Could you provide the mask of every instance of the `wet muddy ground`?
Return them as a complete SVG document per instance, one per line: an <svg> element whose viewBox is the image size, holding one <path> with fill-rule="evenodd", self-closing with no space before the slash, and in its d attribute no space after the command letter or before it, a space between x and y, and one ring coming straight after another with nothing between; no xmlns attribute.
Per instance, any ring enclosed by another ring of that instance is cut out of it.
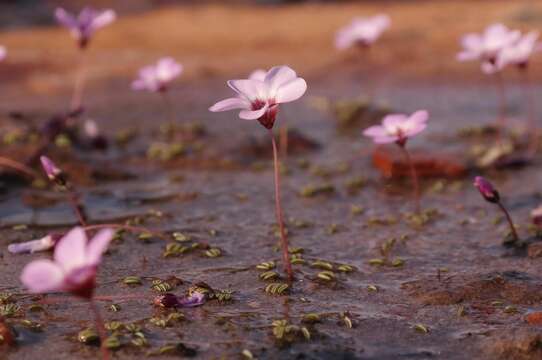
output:
<svg viewBox="0 0 542 360"><path fill-rule="evenodd" d="M223 82L231 76L208 49L211 60L205 63L196 43L186 56L194 67L170 94L175 108L172 120L158 95L129 92L130 72L121 66L98 62L114 54L115 32L108 36L104 34L93 56L97 78L86 91L87 116L95 119L111 144L106 152L63 145L62 140L47 149L47 154L65 169L79 189L91 223L129 223L167 234L166 238L123 232L113 243L100 268L98 294L104 317L119 344L112 343L114 358L125 359L148 357L247 358L250 351L255 358L342 359L493 359L497 358L536 359L542 357L538 311L542 311L542 265L536 251L536 232L530 224L529 212L541 202L540 154L528 166L481 170L472 165L472 146L493 144L494 135L466 136L458 130L493 122L497 100L490 80L470 81L475 65L443 67L463 76L457 81L444 80L428 70L417 73L392 61L379 66L379 76L366 77L367 67L336 59L331 64L296 68L310 86L302 101L282 107L278 125L288 124L290 136L287 158L283 159L283 201L291 247L295 257L296 281L280 295L273 283L284 283L274 217L271 148L266 132L258 123L239 120L234 112L209 114L206 107L230 93ZM28 183L4 174L1 184L0 312L17 332L17 346L1 348L3 359L56 359L95 358L99 348L77 341L81 331L94 325L86 304L65 295L28 296L17 278L27 261L51 254L13 255L6 250L8 244L40 237L51 231L62 231L78 223L63 195L41 182ZM431 113L429 130L411 142L413 151L440 157L447 154L465 168L465 175L454 178L424 178L422 205L428 215L426 221L413 220L409 178L387 179L371 163L372 144L359 134L378 114L341 128L337 118L345 115L340 99L355 99L366 93L374 93L379 111L410 111L426 107ZM3 143L0 154L24 161L38 145L26 136L34 124L41 124L68 103L71 77L64 57L42 67L38 50L13 50L29 62L21 69L13 58L0 73L6 75L1 103L3 132L16 138ZM502 245L508 229L497 209L484 202L472 185L472 177L480 172L494 180L519 228L521 238L531 240L528 249L509 249ZM220 295L200 307L172 312L154 307L151 300L162 291L158 279L179 296L204 281ZM521 87L516 82L509 87L511 133L520 132L524 117ZM130 62L135 69L162 49L118 50L120 62ZM264 50L233 63L233 76L241 76L256 67L273 64L261 60ZM313 14L348 18L350 8L310 7ZM63 41L66 54L70 54L68 40L60 31L44 29L37 36ZM507 18L521 9L494 3L490 10ZM10 44L30 43L24 31L4 35ZM279 45L271 51L273 60L287 63L289 54ZM195 18L197 23L212 13L232 10L211 7ZM304 11L302 6L279 10L293 17ZM134 18L119 25L127 32L134 31ZM167 9L147 15L151 18L181 11ZM243 7L238 19L247 23L250 11ZM400 14L401 6L391 3L388 10ZM293 56L292 65L303 63L303 56ZM447 56L452 57L457 49L450 42ZM23 118L7 116L12 111L22 112ZM449 64L442 53L436 63ZM541 19L523 25L536 28ZM355 9L373 12L374 5ZM315 52L321 44L309 46L308 52ZM332 269L331 280L321 273ZM137 331L144 334L145 341L138 340ZM427 4L422 11L437 11Z"/></svg>

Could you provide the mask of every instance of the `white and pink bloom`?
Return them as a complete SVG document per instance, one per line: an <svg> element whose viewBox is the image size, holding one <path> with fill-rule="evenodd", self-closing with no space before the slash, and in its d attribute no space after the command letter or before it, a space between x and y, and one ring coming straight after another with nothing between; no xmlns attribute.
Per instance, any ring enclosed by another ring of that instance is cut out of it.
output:
<svg viewBox="0 0 542 360"><path fill-rule="evenodd" d="M110 24L116 19L116 13L111 9L100 11L95 10L89 7L85 7L78 15L71 14L62 8L57 8L55 11L55 18L60 24L69 29L72 35L78 42L80 48L85 48L93 35L97 30Z"/></svg>
<svg viewBox="0 0 542 360"><path fill-rule="evenodd" d="M350 24L340 29L337 33L335 40L335 45L338 49L343 50L355 45L364 46L369 46L373 44L391 24L391 21L388 15L384 14L380 14L375 16L364 18L359 17L354 19Z"/></svg>
<svg viewBox="0 0 542 360"><path fill-rule="evenodd" d="M7 50L4 46L0 46L0 61L4 60L6 58L7 54Z"/></svg>
<svg viewBox="0 0 542 360"><path fill-rule="evenodd" d="M522 68L527 67L531 55L541 50L541 45L538 41L539 36L539 32L535 31L531 31L520 38L514 43L503 48L498 54L496 62L498 67L502 68L508 65L516 66Z"/></svg>
<svg viewBox="0 0 542 360"><path fill-rule="evenodd" d="M152 92L162 92L166 91L169 84L183 72L183 66L170 57L163 57L156 64L143 67L139 72L138 78L132 82L132 90L144 90Z"/></svg>
<svg viewBox="0 0 542 360"><path fill-rule="evenodd" d="M493 73L501 69L497 63L498 55L503 49L516 43L521 38L521 33L517 30L510 30L504 24L497 23L488 26L482 34L472 33L468 34L462 37L461 42L463 49L457 56L457 60L462 61L468 61L477 60L481 61L482 69L485 73Z"/></svg>
<svg viewBox="0 0 542 360"><path fill-rule="evenodd" d="M307 86L306 81L302 78L298 77L294 70L287 66L276 66L267 71L262 80L254 78L250 79L231 80L227 82L228 86L237 93L237 97L228 98L213 105L209 110L213 112L218 112L236 109L240 109L239 118L247 120L257 120L265 127L269 129L273 127L280 104L294 101L300 98L306 92Z"/></svg>
<svg viewBox="0 0 542 360"><path fill-rule="evenodd" d="M362 134L368 137L371 137L375 143L379 144L390 143L396 143L400 145L404 145L408 139L422 132L426 128L429 115L426 110L419 110L409 116L402 114L391 114L384 117L382 124L369 127Z"/></svg>
<svg viewBox="0 0 542 360"><path fill-rule="evenodd" d="M92 297L96 282L97 269L102 257L114 235L114 231L110 229L101 230L89 242L85 231L80 227L75 227L56 244L53 261L44 259L31 262L23 269L21 280L31 293L59 292L69 292L75 295L89 299Z"/></svg>

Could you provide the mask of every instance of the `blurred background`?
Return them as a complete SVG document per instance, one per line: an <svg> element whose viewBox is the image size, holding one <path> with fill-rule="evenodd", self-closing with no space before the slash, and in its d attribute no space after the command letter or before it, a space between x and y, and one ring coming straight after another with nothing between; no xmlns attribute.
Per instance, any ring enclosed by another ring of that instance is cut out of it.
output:
<svg viewBox="0 0 542 360"><path fill-rule="evenodd" d="M188 0L121 0L117 1L95 0L2 0L0 4L0 43L9 49L9 57L0 66L0 89L3 95L0 105L19 103L24 95L39 95L68 94L71 89L77 59L75 46L67 30L54 23L53 12L56 6L62 6L71 11L78 11L85 5L116 10L120 18L112 25L99 31L89 49L89 95L93 87L104 87L118 91L129 91L129 83L140 67L168 55L183 63L185 70L180 83L188 89L197 80L199 89L205 88L206 81L223 86L223 79L245 76L255 68L265 68L278 64L288 64L315 84L339 84L353 80L361 82L371 77L400 84L410 81L440 83L481 81L487 79L480 72L478 62L458 63L454 58L459 49L459 39L465 32L482 31L489 23L500 22L520 30L542 29L542 1L526 0L434 0L323 1L233 0L224 1ZM336 31L356 16L368 16L385 12L392 18L392 26L368 53L356 50L336 51L333 41ZM534 77L540 80L541 56L535 56L532 66ZM507 80L516 81L516 73L511 71Z"/></svg>

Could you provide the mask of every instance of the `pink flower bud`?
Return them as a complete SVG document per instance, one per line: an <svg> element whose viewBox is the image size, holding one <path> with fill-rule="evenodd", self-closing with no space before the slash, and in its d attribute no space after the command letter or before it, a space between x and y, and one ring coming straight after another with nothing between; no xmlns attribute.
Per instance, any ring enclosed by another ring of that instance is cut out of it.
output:
<svg viewBox="0 0 542 360"><path fill-rule="evenodd" d="M500 200L500 196L498 192L489 181L484 178L480 176L475 177L474 185L479 191L486 201L493 203L498 203Z"/></svg>

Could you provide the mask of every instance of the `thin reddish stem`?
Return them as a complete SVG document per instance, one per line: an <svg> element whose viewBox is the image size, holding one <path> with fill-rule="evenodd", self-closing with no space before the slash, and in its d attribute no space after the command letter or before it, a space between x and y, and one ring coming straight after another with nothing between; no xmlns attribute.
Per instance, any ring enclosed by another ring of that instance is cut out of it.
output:
<svg viewBox="0 0 542 360"><path fill-rule="evenodd" d="M86 69L86 51L83 49L79 49L79 62L76 76L75 81L74 90L71 102L71 110L75 111L81 108L82 102L83 93L85 81Z"/></svg>
<svg viewBox="0 0 542 360"><path fill-rule="evenodd" d="M399 146L402 150L409 166L411 178L413 186L414 193L415 207L415 211L418 215L421 213L420 198L420 193L419 182L417 172L413 161L409 152L406 148L406 145L399 144Z"/></svg>
<svg viewBox="0 0 542 360"><path fill-rule="evenodd" d="M68 188L68 193L69 201L77 218L79 222L82 227L86 227L87 225L86 216L83 204L80 202L79 197L75 190L74 189Z"/></svg>
<svg viewBox="0 0 542 360"><path fill-rule="evenodd" d="M505 89L504 83L501 72L496 72L495 75L497 91L498 99L497 128L498 126L497 139L500 143L504 134L506 123L507 109Z"/></svg>
<svg viewBox="0 0 542 360"><path fill-rule="evenodd" d="M161 96L164 102L168 119L171 123L174 123L175 119L173 107L172 103L167 93L166 89L159 91L159 93Z"/></svg>
<svg viewBox="0 0 542 360"><path fill-rule="evenodd" d="M288 276L289 282L293 281L293 273L291 263L289 258L288 241L285 231L283 220L282 210L281 206L280 193L280 176L279 167L278 152L274 134L271 129L269 131L271 138L273 150L274 166L275 197L276 216L276 220L279 226L281 242L283 263L286 272Z"/></svg>
<svg viewBox="0 0 542 360"><path fill-rule="evenodd" d="M527 104L527 111L528 121L527 130L530 135L530 139L529 144L528 153L530 156L534 156L538 148L539 140L539 131L538 127L536 123L535 112L535 101L533 88L530 79L528 68L521 68L520 71L522 73L523 77L524 96L525 96Z"/></svg>
<svg viewBox="0 0 542 360"><path fill-rule="evenodd" d="M519 237L518 235L514 224L509 213L499 200L499 202L497 202L497 204L502 211L504 213L510 228L511 233L515 243L519 241Z"/></svg>
<svg viewBox="0 0 542 360"><path fill-rule="evenodd" d="M94 299L90 299L89 303L91 310L94 314L95 322L100 339L100 346L102 354L102 360L110 360L110 355L105 343L107 339L107 333L100 312L99 308Z"/></svg>

